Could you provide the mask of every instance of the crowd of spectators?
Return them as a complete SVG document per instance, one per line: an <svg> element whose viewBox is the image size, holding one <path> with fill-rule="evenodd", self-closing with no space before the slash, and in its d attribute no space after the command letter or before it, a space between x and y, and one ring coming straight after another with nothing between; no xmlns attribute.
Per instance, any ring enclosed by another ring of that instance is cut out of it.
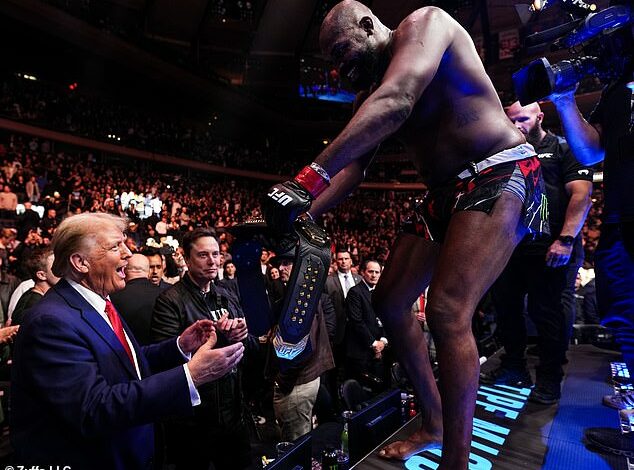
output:
<svg viewBox="0 0 634 470"><path fill-rule="evenodd" d="M304 162L281 153L273 137L268 137L260 144L232 141L219 135L216 131L217 120L224 118L217 112L206 122L179 122L165 115L158 115L132 108L98 96L85 94L61 85L38 80L28 80L21 74L5 74L1 83L0 114L11 119L30 123L55 130L117 145L201 161L219 166L255 170L259 172L281 175L296 173ZM394 161L378 158L377 164L370 171L367 180L411 182L417 178L411 162L400 159ZM395 141L390 141L380 149L383 155L401 155L404 149ZM410 170L406 176L403 170Z"/></svg>
<svg viewBox="0 0 634 470"><path fill-rule="evenodd" d="M224 228L259 215L258 199L266 189L264 184L247 181L195 177L152 171L146 162L131 161L125 166L98 161L94 154L87 152L54 150L54 144L34 137L10 135L0 144L0 160L2 164L0 184L16 196L15 200L20 203L30 202L43 211L38 223L42 240L49 240L57 223L67 214L88 211L104 211L127 216L138 225L132 238L137 244L146 244L148 237L156 240L169 235L178 240L183 232L199 227L210 227L222 233ZM324 215L323 223L337 245L349 247L357 261L369 255L385 259L400 222L410 214L415 195L410 193L364 191ZM34 224L29 213L9 216L7 211L5 221L16 227L19 242L25 240ZM149 215L146 208L140 209L138 204L129 204L130 193L144 196L144 206L150 207L152 203L146 200L161 201Z"/></svg>
<svg viewBox="0 0 634 470"><path fill-rule="evenodd" d="M218 137L214 125L222 116L215 114L206 122L178 122L165 116L153 115L94 95L90 96L58 85L38 80L28 80L17 74L11 74L4 77L0 102L0 113L12 119L31 123L67 133L123 146L197 160L221 166L255 170L276 174L286 174L295 169L288 161L281 160L279 154L266 144L257 146L233 142Z"/></svg>

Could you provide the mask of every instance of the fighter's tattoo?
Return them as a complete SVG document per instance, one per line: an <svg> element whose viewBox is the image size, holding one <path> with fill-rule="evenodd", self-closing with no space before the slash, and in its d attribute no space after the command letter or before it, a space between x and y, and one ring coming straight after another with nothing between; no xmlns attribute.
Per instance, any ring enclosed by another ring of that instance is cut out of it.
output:
<svg viewBox="0 0 634 470"><path fill-rule="evenodd" d="M477 111L472 109L468 109L465 111L456 113L456 123L458 128L463 127L473 122L479 121L479 115Z"/></svg>

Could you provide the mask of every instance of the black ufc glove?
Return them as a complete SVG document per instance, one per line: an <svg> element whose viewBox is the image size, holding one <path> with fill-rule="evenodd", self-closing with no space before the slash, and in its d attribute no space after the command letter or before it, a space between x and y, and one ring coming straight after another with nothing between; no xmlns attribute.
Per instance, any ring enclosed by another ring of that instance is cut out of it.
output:
<svg viewBox="0 0 634 470"><path fill-rule="evenodd" d="M312 195L303 187L295 181L285 181L287 182L277 184L270 188L266 196L261 202L261 207L263 215L268 227L282 234L288 233L292 231L292 224L299 215L305 212L309 209L313 199Z"/></svg>
<svg viewBox="0 0 634 470"><path fill-rule="evenodd" d="M299 215L307 211L310 207L312 201L330 185L330 175L318 164L314 162L303 168L292 180L273 186L262 201L262 212L269 228L283 234L291 232L293 223Z"/></svg>

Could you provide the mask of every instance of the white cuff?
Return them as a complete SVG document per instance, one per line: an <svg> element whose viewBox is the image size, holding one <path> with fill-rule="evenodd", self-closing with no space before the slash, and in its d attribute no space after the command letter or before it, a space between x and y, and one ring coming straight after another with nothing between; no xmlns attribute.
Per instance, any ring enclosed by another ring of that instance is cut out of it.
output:
<svg viewBox="0 0 634 470"><path fill-rule="evenodd" d="M187 381L190 394L190 398L192 406L197 406L201 404L201 399L199 394L194 384L189 370L186 363L182 365L184 369Z"/></svg>
<svg viewBox="0 0 634 470"><path fill-rule="evenodd" d="M189 370L186 364L182 364L184 369L187 381L190 394L190 398L192 406L196 406L200 405L201 401L200 396L194 384ZM181 348L179 342L180 336L178 336L176 341L177 347L181 355L188 361L191 359L192 355L190 354L185 354Z"/></svg>
<svg viewBox="0 0 634 470"><path fill-rule="evenodd" d="M184 353L179 342L180 336L179 334L176 341L177 347L180 353L183 357L185 359L188 361L191 359L192 355L191 353L189 354Z"/></svg>

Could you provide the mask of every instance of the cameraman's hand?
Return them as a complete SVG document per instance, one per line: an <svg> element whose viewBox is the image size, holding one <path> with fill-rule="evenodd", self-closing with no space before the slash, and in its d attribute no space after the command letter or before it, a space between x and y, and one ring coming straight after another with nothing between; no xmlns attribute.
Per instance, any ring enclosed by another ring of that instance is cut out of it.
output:
<svg viewBox="0 0 634 470"><path fill-rule="evenodd" d="M244 350L244 345L239 342L223 348L213 349L215 342L211 336L208 341L200 347L187 364L194 386L198 387L203 384L216 380L222 377L232 370L239 363L243 356Z"/></svg>
<svg viewBox="0 0 634 470"><path fill-rule="evenodd" d="M292 225L298 216L309 209L313 199L313 197L308 190L295 181L285 181L287 182L277 184L270 188L266 196L261 201L261 208L263 216L268 226L280 233L287 233L292 231Z"/></svg>
<svg viewBox="0 0 634 470"><path fill-rule="evenodd" d="M548 99L556 106L564 104L570 104L570 102L576 103L575 98L575 94L578 87L578 83L573 86L565 90L559 92L555 92L548 96Z"/></svg>

